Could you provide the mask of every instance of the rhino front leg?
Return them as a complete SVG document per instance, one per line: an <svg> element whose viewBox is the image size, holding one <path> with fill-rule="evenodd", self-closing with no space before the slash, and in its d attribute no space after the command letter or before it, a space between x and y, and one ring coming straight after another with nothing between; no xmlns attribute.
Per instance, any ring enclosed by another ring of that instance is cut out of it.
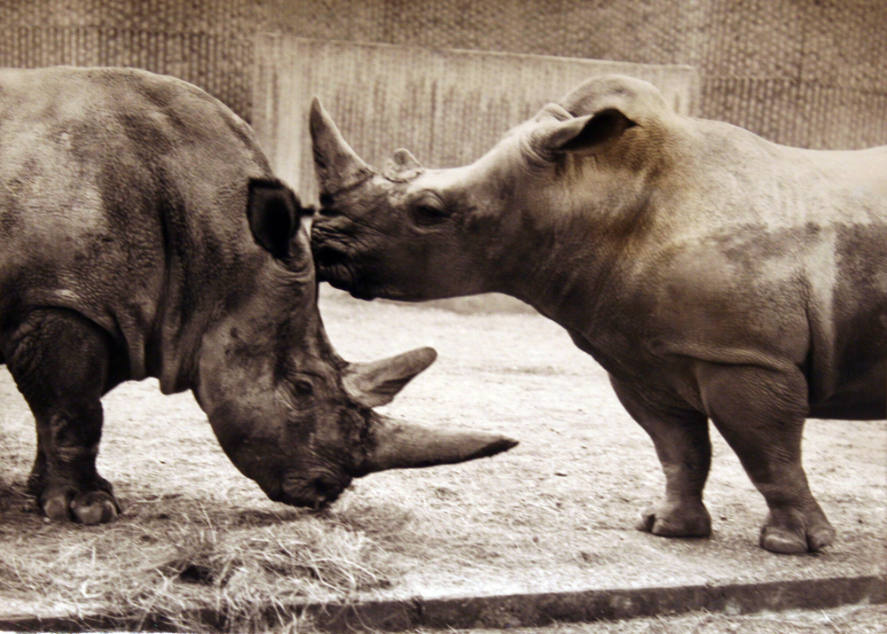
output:
<svg viewBox="0 0 887 634"><path fill-rule="evenodd" d="M665 495L661 502L644 512L636 528L661 536L680 537L703 537L711 534L711 518L702 501L702 493L710 467L711 447L706 416L698 412L664 404L663 400L610 376L610 380L621 402L628 412L647 432L653 441L666 478Z"/></svg>
<svg viewBox="0 0 887 634"><path fill-rule="evenodd" d="M780 372L757 367L704 364L698 374L702 397L709 415L725 439L735 451L749 476L767 502L769 513L760 533L760 545L767 550L782 553L800 553L819 550L834 541L835 531L811 493L801 461L801 444L803 427L808 409L806 379L797 367Z"/></svg>
<svg viewBox="0 0 887 634"><path fill-rule="evenodd" d="M33 310L7 340L4 352L9 370L34 414L37 427L37 455L28 484L44 513L52 520L73 520L88 524L112 521L120 512L110 484L98 475L95 464L101 433L103 414L100 399L106 389L111 345L107 335L91 322L74 312L61 309Z"/></svg>

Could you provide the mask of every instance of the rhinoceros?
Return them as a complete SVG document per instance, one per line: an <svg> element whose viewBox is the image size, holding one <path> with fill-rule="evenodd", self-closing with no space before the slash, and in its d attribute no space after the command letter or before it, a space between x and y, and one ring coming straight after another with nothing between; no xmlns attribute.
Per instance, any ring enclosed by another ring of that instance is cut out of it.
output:
<svg viewBox="0 0 887 634"><path fill-rule="evenodd" d="M333 352L318 314L315 272L301 202L273 174L248 125L216 99L184 81L139 70L54 68L0 71L0 363L4 361L37 420L37 455L27 484L48 518L93 523L112 521L121 511L110 484L97 473L95 465L103 418L100 396L122 381L157 377L163 393L192 390L228 458L272 499L292 505L318 507L333 501L354 477L388 468L425 466L491 455L515 445L512 440L491 434L435 431L385 418L370 408L389 402L408 381L434 361L435 351L427 347L372 363L347 363Z"/></svg>
<svg viewBox="0 0 887 634"><path fill-rule="evenodd" d="M737 126L678 115L650 82L612 75L592 78L511 131L474 164L447 169L425 169L406 150L399 150L380 174L356 155L317 100L312 105L310 122L322 207L313 223L312 241L319 277L357 297L420 300L495 291L518 297L567 329L576 345L605 367L621 404L652 438L665 475L665 499L642 513L638 529L666 536L709 536L712 522L701 497L710 465L709 419L729 443L770 508L758 540L765 550L788 553L816 551L831 543L836 533L810 491L801 461L801 437L805 418L880 419L887 417L887 146L857 151L815 151L777 145Z"/></svg>

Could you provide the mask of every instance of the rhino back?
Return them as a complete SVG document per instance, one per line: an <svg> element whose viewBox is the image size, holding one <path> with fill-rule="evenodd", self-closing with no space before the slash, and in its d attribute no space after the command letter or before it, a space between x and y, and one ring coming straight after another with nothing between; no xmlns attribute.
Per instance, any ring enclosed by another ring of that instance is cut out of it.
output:
<svg viewBox="0 0 887 634"><path fill-rule="evenodd" d="M887 147L853 151L823 151L794 148L771 143L747 131L719 122L688 120L689 135L675 166L660 183L662 233L658 236L654 256L641 271L644 288L678 285L682 311L672 319L682 327L664 336L676 351L697 351L705 347L693 341L705 337L710 348L757 350L767 358L801 366L808 380L811 406L819 415L835 417L854 403L853 416L883 415L887 388L887 226ZM653 294L661 312L674 304L675 299L663 290ZM649 285L649 277L662 283Z"/></svg>
<svg viewBox="0 0 887 634"><path fill-rule="evenodd" d="M161 365L179 366L182 359L167 359L172 347L182 356L193 343L192 321L215 302L225 280L247 262L258 262L259 253L248 234L244 217L247 178L269 176L270 171L247 126L219 102L197 88L179 80L136 70L55 68L34 70L3 70L0 75L0 333L33 306L56 306L78 311L103 327L127 354L132 379L161 372Z"/></svg>

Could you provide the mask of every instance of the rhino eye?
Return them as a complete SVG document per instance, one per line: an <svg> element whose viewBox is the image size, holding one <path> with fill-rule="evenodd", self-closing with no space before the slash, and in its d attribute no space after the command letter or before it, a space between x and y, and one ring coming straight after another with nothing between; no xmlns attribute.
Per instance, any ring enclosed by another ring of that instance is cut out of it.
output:
<svg viewBox="0 0 887 634"><path fill-rule="evenodd" d="M313 384L309 381L305 379L298 379L293 383L293 387L296 393L302 396L310 396L314 393L314 389Z"/></svg>
<svg viewBox="0 0 887 634"><path fill-rule="evenodd" d="M423 202L412 205L411 210L414 221L419 225L425 226L437 224L447 219L449 215L446 210L441 204L423 201Z"/></svg>

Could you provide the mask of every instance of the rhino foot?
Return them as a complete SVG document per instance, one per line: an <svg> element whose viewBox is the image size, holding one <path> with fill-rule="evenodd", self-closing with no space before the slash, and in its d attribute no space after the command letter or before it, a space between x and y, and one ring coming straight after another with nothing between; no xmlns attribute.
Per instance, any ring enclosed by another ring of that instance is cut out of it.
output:
<svg viewBox="0 0 887 634"><path fill-rule="evenodd" d="M89 525L110 522L115 520L121 512L121 508L110 490L110 484L104 482L102 488L94 490L79 491L71 487L59 487L51 489L42 496L41 506L48 519L55 521L73 521Z"/></svg>
<svg viewBox="0 0 887 634"><path fill-rule="evenodd" d="M120 507L114 498L111 485L97 473L96 466L103 421L101 396L120 381L122 374L112 372L112 360L117 351L108 332L73 309L40 308L26 313L12 331L0 353L34 415L37 434L37 452L28 481L28 489L37 499L38 505L50 520L80 522L86 524L110 522L120 514Z"/></svg>
<svg viewBox="0 0 887 634"><path fill-rule="evenodd" d="M644 512L635 527L638 530L661 536L674 537L708 537L711 533L711 521L710 516L702 501L680 503L664 502L657 506Z"/></svg>
<svg viewBox="0 0 887 634"><path fill-rule="evenodd" d="M835 540L836 532L818 507L806 514L799 510L793 509L786 511L771 511L761 531L759 543L761 547L772 552L784 554L801 554L809 552L815 552L831 544Z"/></svg>
<svg viewBox="0 0 887 634"><path fill-rule="evenodd" d="M121 512L121 508L114 495L111 483L97 474L90 478L82 485L56 480L55 484L49 484L52 480L47 473L46 462L40 451L27 482L27 491L37 499L38 504L47 518L54 521L73 521L85 524L95 524L113 522Z"/></svg>

